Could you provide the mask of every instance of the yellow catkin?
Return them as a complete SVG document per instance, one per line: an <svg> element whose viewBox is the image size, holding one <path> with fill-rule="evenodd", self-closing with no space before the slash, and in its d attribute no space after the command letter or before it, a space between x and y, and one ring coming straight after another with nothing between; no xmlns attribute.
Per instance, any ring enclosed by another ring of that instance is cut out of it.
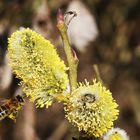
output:
<svg viewBox="0 0 140 140"><path fill-rule="evenodd" d="M125 131L125 130L118 128L113 128L111 129L103 136L103 140L129 140L129 137Z"/></svg>
<svg viewBox="0 0 140 140"><path fill-rule="evenodd" d="M71 95L68 97L68 101L65 103L65 107L66 117L74 126L78 127L79 131L84 132L86 135L91 136L99 137L101 136L109 130L113 125L113 121L117 119L119 112L117 108L118 106L114 99L113 98L111 92L104 87L101 83L97 82L94 80L92 85L86 84L79 84L79 87L73 91Z"/></svg>
<svg viewBox="0 0 140 140"><path fill-rule="evenodd" d="M31 101L36 102L36 106L42 107L46 106L46 107L50 106L55 99L54 97L61 93L65 92L66 88L68 84L68 80L66 72L67 69L64 63L59 57L53 45L47 40L37 33L28 28L27 29L23 28L25 29L19 30L17 31L12 34L8 41L8 54L7 54L10 60L10 66L12 67L13 71L17 76L17 77L21 79L21 85L25 85L23 90L27 96L29 96Z"/></svg>

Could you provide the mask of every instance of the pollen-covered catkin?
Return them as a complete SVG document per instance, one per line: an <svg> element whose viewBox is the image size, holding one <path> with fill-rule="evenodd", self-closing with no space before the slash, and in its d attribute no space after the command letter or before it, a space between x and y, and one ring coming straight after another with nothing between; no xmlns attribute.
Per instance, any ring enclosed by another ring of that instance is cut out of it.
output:
<svg viewBox="0 0 140 140"><path fill-rule="evenodd" d="M116 120L118 116L119 112L117 108L118 106L114 99L113 98L111 92L104 87L100 82L96 82L96 80L94 80L92 85L86 84L80 84L80 86L72 92L72 94L68 97L68 101L65 103L65 107L66 117L69 121L70 122L80 130L78 131L84 132L86 135L91 136L99 137L101 136L109 130L113 125L114 120Z"/></svg>
<svg viewBox="0 0 140 140"><path fill-rule="evenodd" d="M42 107L46 106L47 107L53 103L55 99L54 96L56 96L61 93L65 92L66 88L68 84L68 80L66 72L67 69L64 63L59 57L53 45L47 40L37 33L28 28L26 29L18 30L12 34L8 41L9 45L8 46L8 54L7 54L10 60L10 66L12 67L13 71L17 76L17 77L21 79L21 84L25 86L23 90L27 96L29 96L31 101L35 101L37 106Z"/></svg>

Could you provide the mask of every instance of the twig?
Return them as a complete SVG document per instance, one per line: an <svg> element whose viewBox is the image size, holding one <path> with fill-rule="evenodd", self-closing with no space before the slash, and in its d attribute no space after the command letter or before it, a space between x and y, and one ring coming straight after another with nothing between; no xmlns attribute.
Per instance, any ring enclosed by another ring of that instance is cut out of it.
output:
<svg viewBox="0 0 140 140"><path fill-rule="evenodd" d="M64 20L64 16L61 11L61 10L58 11L57 22L57 26L61 34L62 40L63 40L64 48L66 55L69 67L70 84L71 90L71 91L76 88L77 84L77 70L78 60L76 54L72 49L70 45L69 40L67 34L67 29L68 29L66 25Z"/></svg>
<svg viewBox="0 0 140 140"><path fill-rule="evenodd" d="M103 84L103 82L100 75L99 69L97 64L95 64L94 63L93 68L95 72L96 79Z"/></svg>

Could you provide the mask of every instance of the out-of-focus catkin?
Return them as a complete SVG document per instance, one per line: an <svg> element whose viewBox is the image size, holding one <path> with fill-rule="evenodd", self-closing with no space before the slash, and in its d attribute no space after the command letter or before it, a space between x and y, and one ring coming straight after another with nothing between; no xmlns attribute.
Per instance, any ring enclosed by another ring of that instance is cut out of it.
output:
<svg viewBox="0 0 140 140"><path fill-rule="evenodd" d="M65 103L65 107L66 117L74 126L78 127L79 131L84 132L86 135L91 136L99 137L101 136L109 130L113 125L114 120L116 120L119 112L117 108L118 106L114 99L113 98L111 92L104 87L100 82L96 82L96 80L94 80L92 85L87 84L89 83L84 84L80 84L80 86L72 92L72 93L68 98L68 102Z"/></svg>
<svg viewBox="0 0 140 140"><path fill-rule="evenodd" d="M113 128L111 129L103 136L103 140L129 140L129 137L125 131L125 130L118 128Z"/></svg>
<svg viewBox="0 0 140 140"><path fill-rule="evenodd" d="M37 106L42 107L46 106L47 107L52 104L53 101L54 103L55 98L53 98L59 94L64 93L68 84L68 80L66 72L67 69L64 63L59 57L53 45L47 40L40 35L28 28L26 29L18 30L12 34L8 41L9 45L8 46L8 52L7 54L10 60L10 66L12 67L13 71L17 76L17 77L21 79L21 84L25 86L23 90L27 96L29 96L31 101L35 101Z"/></svg>

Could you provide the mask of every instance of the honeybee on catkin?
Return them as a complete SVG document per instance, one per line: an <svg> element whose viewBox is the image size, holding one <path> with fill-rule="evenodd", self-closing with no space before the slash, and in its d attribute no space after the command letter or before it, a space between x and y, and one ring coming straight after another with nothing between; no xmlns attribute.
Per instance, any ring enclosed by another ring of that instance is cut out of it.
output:
<svg viewBox="0 0 140 140"><path fill-rule="evenodd" d="M16 120L19 110L21 110L24 104L24 102L25 102L23 97L19 95L16 96L10 99L6 100L4 100L2 104L0 106L0 120L2 120L7 117L8 117L13 120L16 121Z"/></svg>

